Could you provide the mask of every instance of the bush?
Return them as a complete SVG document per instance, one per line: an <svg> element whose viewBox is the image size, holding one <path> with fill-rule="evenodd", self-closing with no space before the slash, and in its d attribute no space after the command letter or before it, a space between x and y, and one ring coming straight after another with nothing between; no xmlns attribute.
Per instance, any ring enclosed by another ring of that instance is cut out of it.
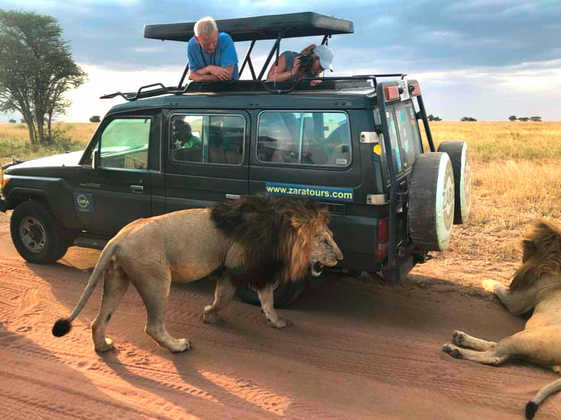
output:
<svg viewBox="0 0 561 420"><path fill-rule="evenodd" d="M478 121L475 118L471 117L462 117L461 121Z"/></svg>
<svg viewBox="0 0 561 420"><path fill-rule="evenodd" d="M10 118L9 123L15 124L16 122L16 120L12 119L11 120Z"/></svg>
<svg viewBox="0 0 561 420"><path fill-rule="evenodd" d="M518 118L514 115L512 115L507 118L511 121L516 121L517 119Z"/></svg>
<svg viewBox="0 0 561 420"><path fill-rule="evenodd" d="M95 123L99 123L100 121L100 117L99 115L95 115L89 118L89 120L90 122Z"/></svg>

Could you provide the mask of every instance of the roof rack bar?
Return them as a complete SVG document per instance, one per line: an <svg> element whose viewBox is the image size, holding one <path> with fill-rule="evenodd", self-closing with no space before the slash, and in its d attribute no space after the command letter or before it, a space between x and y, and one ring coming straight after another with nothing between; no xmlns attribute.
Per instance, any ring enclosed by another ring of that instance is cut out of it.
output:
<svg viewBox="0 0 561 420"><path fill-rule="evenodd" d="M258 80L262 80L262 78L272 58L272 57L276 50L280 49L280 42L282 38L281 34L279 33L275 42L264 64L258 77Z"/></svg>
<svg viewBox="0 0 561 420"><path fill-rule="evenodd" d="M136 92L116 92L99 97L102 99L110 99L117 96L121 96L128 101L168 94L180 95L189 92L211 92L242 91L245 87L253 90L252 85L258 84L263 89L275 93L288 93L302 86L301 82L316 80L322 80L331 82L346 81L372 81L373 86L359 86L362 88L372 87L376 89L378 85L377 78L388 77L399 77L403 78L407 75L403 73L387 74L380 74L345 76L321 77L304 78L295 83L281 82L270 82L274 89L269 89L267 82L256 78L250 57L247 62L252 74L254 80L245 80L222 82L202 82L188 83L183 87L166 87L161 82L143 86ZM272 59L272 55L279 49L280 37L278 41L271 51L268 58L268 62ZM268 64L266 62L259 77L262 78ZM287 85L289 88L275 89L279 84ZM155 87L158 88L148 90ZM420 106L423 106L422 101Z"/></svg>
<svg viewBox="0 0 561 420"><path fill-rule="evenodd" d="M183 73L181 78L178 84L177 88L180 89L182 88L183 82L186 76L189 69L189 62L187 62Z"/></svg>
<svg viewBox="0 0 561 420"><path fill-rule="evenodd" d="M246 64L250 61L250 55L254 46L256 41L254 40L252 40L249 48L247 52L239 73L239 77L241 77L242 74Z"/></svg>
<svg viewBox="0 0 561 420"><path fill-rule="evenodd" d="M131 92L127 92L123 93L119 91L111 94L107 94L100 97L100 99L111 99L116 97L117 96L122 96L125 100L130 101L136 99L135 94Z"/></svg>
<svg viewBox="0 0 561 420"><path fill-rule="evenodd" d="M136 95L137 99L141 94L143 90L149 88L153 87L158 86L162 89L167 90L166 86L165 86L161 83L157 82L159 83L154 83L149 85L141 86L138 90Z"/></svg>
<svg viewBox="0 0 561 420"><path fill-rule="evenodd" d="M248 62L248 66L250 70L252 75L252 79L255 80L256 80L256 75L251 59L249 59Z"/></svg>

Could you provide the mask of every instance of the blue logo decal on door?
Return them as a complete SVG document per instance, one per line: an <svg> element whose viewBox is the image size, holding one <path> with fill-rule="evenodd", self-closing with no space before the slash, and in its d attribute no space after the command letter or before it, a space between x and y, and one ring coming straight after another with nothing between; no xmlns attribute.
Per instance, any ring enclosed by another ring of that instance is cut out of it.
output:
<svg viewBox="0 0 561 420"><path fill-rule="evenodd" d="M77 211L82 212L94 212L94 199L92 193L74 193L74 205Z"/></svg>

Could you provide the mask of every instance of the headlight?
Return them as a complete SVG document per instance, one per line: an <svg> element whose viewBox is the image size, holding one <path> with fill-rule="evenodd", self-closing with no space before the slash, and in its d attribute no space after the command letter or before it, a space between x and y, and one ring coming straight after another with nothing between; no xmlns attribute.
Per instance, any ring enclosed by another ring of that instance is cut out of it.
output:
<svg viewBox="0 0 561 420"><path fill-rule="evenodd" d="M0 169L0 194L2 194L6 186L10 179L10 176L6 175L3 174L3 170Z"/></svg>

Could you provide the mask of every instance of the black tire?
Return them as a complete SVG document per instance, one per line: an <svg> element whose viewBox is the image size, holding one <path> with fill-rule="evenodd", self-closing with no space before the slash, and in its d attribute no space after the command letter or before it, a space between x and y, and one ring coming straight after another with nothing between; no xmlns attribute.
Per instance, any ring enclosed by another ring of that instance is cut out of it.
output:
<svg viewBox="0 0 561 420"><path fill-rule="evenodd" d="M10 228L12 240L19 254L26 260L33 263L44 264L48 264L53 263L64 256L68 248L69 244L64 231L58 225L55 218L48 209L40 202L33 200L29 200L21 203L15 208L11 217Z"/></svg>
<svg viewBox="0 0 561 420"><path fill-rule="evenodd" d="M409 191L409 207L408 212L410 235L413 242L419 249L426 250L442 251L447 248L454 217L454 180L453 171L450 159L447 153L432 152L419 155L414 164L410 180Z"/></svg>
<svg viewBox="0 0 561 420"><path fill-rule="evenodd" d="M295 302L300 296L307 286L307 279L305 279L300 281L281 284L274 290L274 304L275 308L284 308ZM243 286L238 289L237 294L242 301L254 305L260 305L259 298L255 290L247 286Z"/></svg>
<svg viewBox="0 0 561 420"><path fill-rule="evenodd" d="M468 158L468 149L467 144L463 141L446 141L439 144L438 151L447 153L450 157L454 174L455 186L455 201L454 224L463 224L467 222L469 218L471 205L471 171Z"/></svg>

